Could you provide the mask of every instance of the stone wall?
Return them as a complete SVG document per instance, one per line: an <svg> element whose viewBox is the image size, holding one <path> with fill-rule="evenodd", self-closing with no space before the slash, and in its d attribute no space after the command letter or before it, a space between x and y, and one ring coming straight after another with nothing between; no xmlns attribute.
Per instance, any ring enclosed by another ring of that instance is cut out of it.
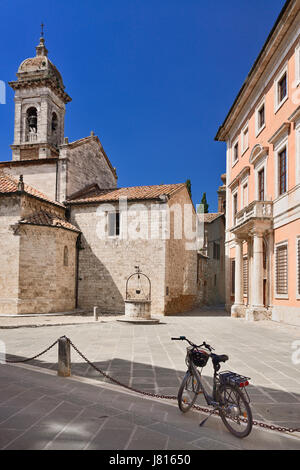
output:
<svg viewBox="0 0 300 470"><path fill-rule="evenodd" d="M152 280L152 302L151 309L152 313L163 313L165 298L165 241L160 239L158 233L160 225L156 227L152 235L153 239L148 240L136 238L144 236L144 230L150 226L150 203L146 203L144 208L138 210L138 217L133 210L133 205L129 205L132 211L128 216L128 224L121 218L121 225L122 237L108 237L101 234L107 215L106 210L97 216L97 205L84 205L72 206L71 215L71 222L78 226L82 232L82 249L79 256L79 307L90 310L95 306L99 307L102 312L124 313L124 305L126 285L126 281L129 275L135 272L135 266L139 265L142 271ZM126 227L134 220L133 226L137 221L135 234L131 233L126 238ZM156 204L157 210L161 206Z"/></svg>
<svg viewBox="0 0 300 470"><path fill-rule="evenodd" d="M174 313L189 310L195 304L196 296L196 250L186 250L186 239L178 240L168 240L165 235L164 222L167 204L147 201L136 205L128 204L129 211L127 215L127 221L121 213L121 237L110 237L102 232L107 223L107 213L116 206L93 205L89 204L72 206L71 211L71 221L82 230L82 249L79 258L79 307L90 310L96 305L104 312L124 312L124 306L126 283L128 276L134 272L137 265L150 278L152 286L152 297L151 312L155 314ZM181 205L185 203L192 205L185 188L181 193L173 197L174 203ZM97 207L101 207L102 211L97 214Z"/></svg>
<svg viewBox="0 0 300 470"><path fill-rule="evenodd" d="M33 214L42 210L47 212L53 214L57 215L59 217L64 218L65 212L65 208L57 205L51 204L33 197L31 197L26 194L23 194L21 200L21 207L20 218L25 218Z"/></svg>
<svg viewBox="0 0 300 470"><path fill-rule="evenodd" d="M101 149L101 145L97 139L97 137L89 137L62 147L61 154L62 157L67 156L67 186L66 191L68 197L91 184L97 183L101 189L112 188L116 188L116 179Z"/></svg>
<svg viewBox="0 0 300 470"><path fill-rule="evenodd" d="M77 233L65 229L40 226L22 225L19 230L20 244L19 289L18 313L35 313L64 312L73 310L75 306L76 255L76 245Z"/></svg>
<svg viewBox="0 0 300 470"><path fill-rule="evenodd" d="M195 305L197 297L197 255L195 243L195 239L191 238L195 232L195 212L187 190L183 188L172 197L168 205L171 211L170 222L170 238L166 243L166 300L165 313L168 314L187 311L192 309Z"/></svg>
<svg viewBox="0 0 300 470"><path fill-rule="evenodd" d="M20 211L20 198L17 196L0 196L0 263L1 267L0 274L0 314L17 314L18 287L19 275L19 249L20 237L16 234L14 234L14 227L19 219Z"/></svg>
<svg viewBox="0 0 300 470"><path fill-rule="evenodd" d="M35 165L33 161L32 164L19 165L9 165L9 162L6 167L2 167L4 173L10 175L18 180L20 175L24 175L24 182L29 185L40 191L49 197L50 199L55 200L56 196L56 161L53 161L53 163L37 164Z"/></svg>

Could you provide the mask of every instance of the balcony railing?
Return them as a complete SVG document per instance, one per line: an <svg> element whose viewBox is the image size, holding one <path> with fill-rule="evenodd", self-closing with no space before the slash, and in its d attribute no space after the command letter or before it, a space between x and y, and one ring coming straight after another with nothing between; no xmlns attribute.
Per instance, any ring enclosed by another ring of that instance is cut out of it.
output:
<svg viewBox="0 0 300 470"><path fill-rule="evenodd" d="M240 225L251 219L257 218L264 219L272 219L273 215L273 201L253 201L247 206L238 212L235 217L235 226Z"/></svg>

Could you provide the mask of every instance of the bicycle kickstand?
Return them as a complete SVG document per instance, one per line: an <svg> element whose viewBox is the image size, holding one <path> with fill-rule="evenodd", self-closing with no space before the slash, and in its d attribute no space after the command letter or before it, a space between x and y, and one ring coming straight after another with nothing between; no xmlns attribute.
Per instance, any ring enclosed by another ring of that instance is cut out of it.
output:
<svg viewBox="0 0 300 470"><path fill-rule="evenodd" d="M206 418L198 425L201 427L202 427L214 412L216 410L212 410L207 418Z"/></svg>

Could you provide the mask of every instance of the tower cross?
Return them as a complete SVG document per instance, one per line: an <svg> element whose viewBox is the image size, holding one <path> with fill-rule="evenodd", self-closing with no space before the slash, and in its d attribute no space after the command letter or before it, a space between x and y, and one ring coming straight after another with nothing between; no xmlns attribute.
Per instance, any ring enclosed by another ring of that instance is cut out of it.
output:
<svg viewBox="0 0 300 470"><path fill-rule="evenodd" d="M41 37L44 37L44 25L45 24L41 23Z"/></svg>

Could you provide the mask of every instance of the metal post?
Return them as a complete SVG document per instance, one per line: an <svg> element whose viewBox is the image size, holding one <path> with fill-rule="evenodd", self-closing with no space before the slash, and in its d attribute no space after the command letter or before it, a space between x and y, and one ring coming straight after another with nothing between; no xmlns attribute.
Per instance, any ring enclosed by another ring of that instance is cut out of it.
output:
<svg viewBox="0 0 300 470"><path fill-rule="evenodd" d="M98 321L98 308L96 305L94 308L94 321Z"/></svg>
<svg viewBox="0 0 300 470"><path fill-rule="evenodd" d="M69 377L71 374L71 362L70 343L68 339L64 336L58 339L58 376L65 377Z"/></svg>

